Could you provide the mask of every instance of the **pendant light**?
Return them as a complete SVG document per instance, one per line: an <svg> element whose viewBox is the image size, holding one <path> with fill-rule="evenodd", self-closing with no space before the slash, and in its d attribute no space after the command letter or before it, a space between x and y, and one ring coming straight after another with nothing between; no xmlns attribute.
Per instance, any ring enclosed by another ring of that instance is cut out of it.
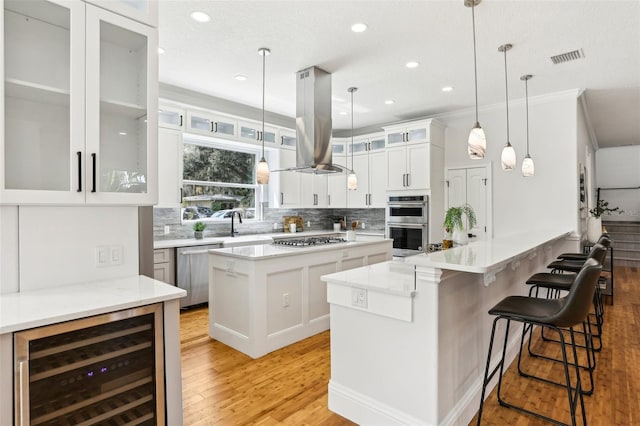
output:
<svg viewBox="0 0 640 426"><path fill-rule="evenodd" d="M468 152L470 159L484 159L486 148L486 139L484 131L479 123L478 116L478 100L477 77L476 39L475 26L475 6L479 4L482 0L464 0L464 5L467 7L471 7L472 13L473 42L474 62L474 76L475 98L475 124L469 133L468 142Z"/></svg>
<svg viewBox="0 0 640 426"><path fill-rule="evenodd" d="M532 75L524 75L519 78L525 82L526 116L526 138L527 152L525 157L522 163L522 176L527 177L534 176L535 172L534 162L530 155L529 150L529 121L528 98L528 80L532 78Z"/></svg>
<svg viewBox="0 0 640 426"><path fill-rule="evenodd" d="M514 169L516 164L516 156L515 151L509 140L509 121L508 98L508 89L507 66L507 51L512 48L512 44L503 44L497 50L504 53L505 73L505 82L506 104L506 119L507 141L502 152L501 159L502 169L505 171L509 171Z"/></svg>
<svg viewBox="0 0 640 426"><path fill-rule="evenodd" d="M270 53L270 49L266 48L261 48L257 51L262 57L263 66L262 67L262 131L261 135L262 143L262 157L257 166L256 175L258 184L268 184L269 180L269 167L265 158L264 153L264 138L265 116L265 59Z"/></svg>
<svg viewBox="0 0 640 426"><path fill-rule="evenodd" d="M353 168L354 167L353 154L354 150L353 149L354 140L353 133L353 99L354 93L358 89L355 87L351 87L347 89L351 96L351 171L348 176L347 182L347 186L349 190L357 190L357 176Z"/></svg>

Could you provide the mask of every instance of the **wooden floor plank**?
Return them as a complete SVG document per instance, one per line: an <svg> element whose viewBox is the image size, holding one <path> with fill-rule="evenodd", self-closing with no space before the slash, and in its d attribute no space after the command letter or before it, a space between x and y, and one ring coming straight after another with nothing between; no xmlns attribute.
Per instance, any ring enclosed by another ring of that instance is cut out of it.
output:
<svg viewBox="0 0 640 426"><path fill-rule="evenodd" d="M288 425L339 426L354 424L327 409L327 388L330 377L330 343L329 332L322 333L255 360L208 337L208 312L206 308L181 312L181 338L184 416L186 426L235 425L256 425L265 426ZM594 425L629 425L640 424L640 349L640 274L637 268L625 267L615 270L615 305L606 305L606 319L602 351L598 353L594 396L585 397L588 423ZM504 385L512 401L568 421L569 415L564 390L521 378L513 366L505 374ZM541 425L546 423L498 405L494 392L489 397L484 407L483 425ZM544 361L527 359L524 365L537 373L562 378L561 366ZM558 350L534 336L534 348L550 354Z"/></svg>

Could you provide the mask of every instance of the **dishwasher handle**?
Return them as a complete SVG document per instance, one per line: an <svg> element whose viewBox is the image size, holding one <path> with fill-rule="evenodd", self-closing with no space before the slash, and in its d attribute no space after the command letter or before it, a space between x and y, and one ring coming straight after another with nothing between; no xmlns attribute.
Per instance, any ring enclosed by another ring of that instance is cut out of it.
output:
<svg viewBox="0 0 640 426"><path fill-rule="evenodd" d="M199 250L183 251L179 253L182 255L190 255L203 254L207 254L209 249L204 249L206 250ZM220 248L222 247L217 247Z"/></svg>

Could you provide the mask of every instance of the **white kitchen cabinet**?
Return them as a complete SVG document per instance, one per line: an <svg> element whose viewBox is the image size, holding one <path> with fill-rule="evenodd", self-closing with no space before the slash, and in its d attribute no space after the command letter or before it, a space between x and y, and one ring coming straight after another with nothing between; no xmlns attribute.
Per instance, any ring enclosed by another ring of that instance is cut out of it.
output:
<svg viewBox="0 0 640 426"><path fill-rule="evenodd" d="M349 172L347 169L345 172L332 174L327 175L327 206L331 208L347 208L347 177ZM342 167L347 167L347 159L346 155L337 155L335 153L345 149L345 144L336 144L334 141L333 148L333 163ZM336 147L340 147L337 150Z"/></svg>
<svg viewBox="0 0 640 426"><path fill-rule="evenodd" d="M158 175L158 202L157 207L176 208L181 207L182 199L183 157L183 133L178 130L160 128L158 140L158 163L160 172Z"/></svg>
<svg viewBox="0 0 640 426"><path fill-rule="evenodd" d="M284 208L293 207L299 207L301 203L300 197L301 187L301 174L296 172L287 171L279 172L280 185L279 192L271 196L275 202L275 206ZM296 165L296 151L283 149L279 151L280 157L280 168L283 169L293 167Z"/></svg>
<svg viewBox="0 0 640 426"><path fill-rule="evenodd" d="M230 139L236 139L238 132L238 122L235 118L210 113L202 111L187 111L187 131L193 133L202 134L208 136L213 136Z"/></svg>
<svg viewBox="0 0 640 426"><path fill-rule="evenodd" d="M324 208L328 206L328 176L325 174L299 173L301 182L301 207L320 208Z"/></svg>
<svg viewBox="0 0 640 426"><path fill-rule="evenodd" d="M160 128L164 128L177 130L184 131L185 128L186 116L184 109L172 106L160 105L158 115L158 124Z"/></svg>
<svg viewBox="0 0 640 426"><path fill-rule="evenodd" d="M154 249L154 279L162 281L168 284L175 285L175 248L165 248L163 249Z"/></svg>
<svg viewBox="0 0 640 426"><path fill-rule="evenodd" d="M280 148L291 149L296 149L297 140L297 136L295 131L293 130L281 128L279 131L280 137Z"/></svg>
<svg viewBox="0 0 640 426"><path fill-rule="evenodd" d="M399 142L395 139L388 139L398 132L395 127L385 128L388 142L386 157L387 180L385 184L388 190L392 191L401 190L425 190L433 187L433 182L431 182L432 168L436 171L442 171L442 158L441 153L444 136L442 127L433 120L422 120L417 124L403 129L414 129L414 139L410 130L405 131L405 140Z"/></svg>
<svg viewBox="0 0 640 426"><path fill-rule="evenodd" d="M348 142L348 148L347 165L351 164L351 153L353 150L353 165L352 169L355 171L358 181L358 185L357 190L348 190L348 208L355 208L378 207L382 208L386 206L385 196L386 188L386 178L387 172L385 162L384 135L372 135L354 140L353 145Z"/></svg>
<svg viewBox="0 0 640 426"><path fill-rule="evenodd" d="M271 146L275 147L280 142L278 139L278 129L272 126L265 125L263 135L262 128L262 123L258 122L244 121L238 121L238 138L240 141L261 144L264 139L265 146Z"/></svg>
<svg viewBox="0 0 640 426"><path fill-rule="evenodd" d="M85 0L89 3L94 4L103 8L154 27L158 27L158 0Z"/></svg>
<svg viewBox="0 0 640 426"><path fill-rule="evenodd" d="M103 9L78 1L3 1L4 42L3 46L5 91L4 96L4 136L0 150L5 171L0 178L0 204L114 204L147 205L157 202L157 30Z"/></svg>
<svg viewBox="0 0 640 426"><path fill-rule="evenodd" d="M387 146L401 145L405 143L421 143L430 141L430 136L431 120L421 120L419 121L386 127L384 128L386 137L386 142Z"/></svg>

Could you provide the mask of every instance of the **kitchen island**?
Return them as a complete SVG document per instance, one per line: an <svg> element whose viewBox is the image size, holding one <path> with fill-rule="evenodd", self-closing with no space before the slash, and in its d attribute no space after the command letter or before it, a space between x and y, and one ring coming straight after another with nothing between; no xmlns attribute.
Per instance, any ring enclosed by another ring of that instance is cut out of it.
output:
<svg viewBox="0 0 640 426"><path fill-rule="evenodd" d="M209 335L213 338L255 358L328 329L329 325L329 305L327 301L326 284L319 278L323 275L387 261L392 258L392 240L376 237L357 236L357 241L305 246L274 245L270 244L209 250Z"/></svg>
<svg viewBox="0 0 640 426"><path fill-rule="evenodd" d="M329 385L329 409L359 424L412 425L467 424L477 412L492 320L487 311L505 296L527 294L524 282L531 274L546 269L546 265L562 252L579 251L579 237L562 230L534 232L472 243L444 251L407 257L404 263L388 262L323 276L326 281L331 320L331 379ZM517 353L521 329L511 327L508 350L509 363Z"/></svg>

